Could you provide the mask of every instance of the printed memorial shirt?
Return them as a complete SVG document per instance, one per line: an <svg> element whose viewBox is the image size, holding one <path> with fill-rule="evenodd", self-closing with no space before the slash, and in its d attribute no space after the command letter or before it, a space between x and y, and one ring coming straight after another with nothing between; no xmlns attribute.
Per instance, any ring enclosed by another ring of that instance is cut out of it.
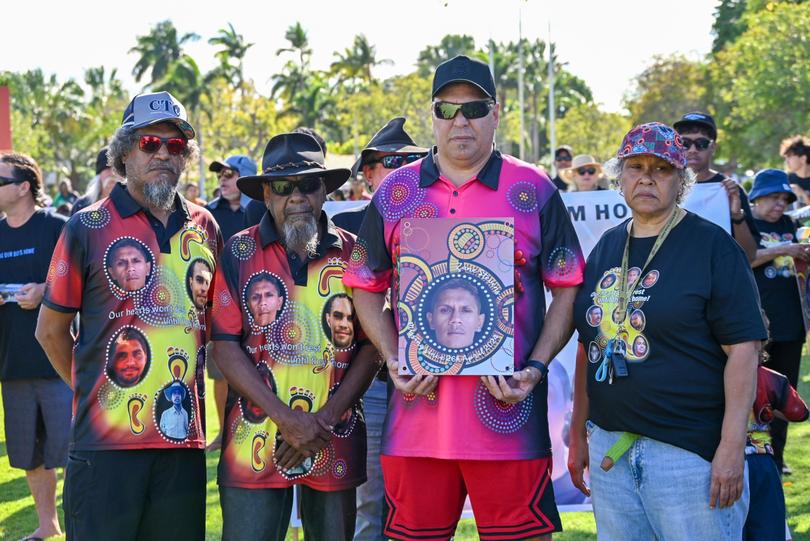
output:
<svg viewBox="0 0 810 541"><path fill-rule="evenodd" d="M633 432L693 452L710 462L719 443L724 410L724 371L727 357L721 346L765 339L765 330L759 310L758 297L747 258L734 240L722 229L692 213L688 213L672 230L647 268L641 269L658 237L630 238L628 281L641 277L628 303L626 317L617 309L622 260L629 220L605 232L588 257L584 281L574 304L574 321L588 360L589 418L604 430ZM608 341L615 338L625 342L628 376L597 382L597 375ZM624 332L616 337L622 320Z"/></svg>
<svg viewBox="0 0 810 541"><path fill-rule="evenodd" d="M213 275L221 239L216 223L206 210L178 196L166 227L137 203L120 183L108 197L72 217L65 227L52 258L43 303L51 309L66 313L80 312L80 328L73 354L74 422L71 446L77 450L103 450L161 448L203 448L205 444L204 425L204 371L209 299L213 294ZM164 422L170 410L176 411L172 422Z"/></svg>
<svg viewBox="0 0 810 541"><path fill-rule="evenodd" d="M335 227L322 212L320 223L323 234L315 257L302 262L295 254L288 255L280 240L271 216L267 211L259 224L239 233L228 241L221 255L214 301L213 340L237 341L270 389L290 408L310 412L317 412L337 390L360 345L367 342L354 315L351 288L344 286L342 280L354 242L353 235ZM232 390L227 405L218 480L220 485L247 488L282 488L301 483L320 491L334 491L355 487L365 482L366 440L362 410L359 403L346 411L334 429L330 443L314 457L293 470L283 473L275 468L272 455L281 440L278 428L262 409Z"/></svg>
<svg viewBox="0 0 810 541"><path fill-rule="evenodd" d="M544 285L551 288L576 286L582 282L583 258L575 232L558 191L544 173L529 164L495 151L478 176L457 187L439 173L433 154L389 174L375 193L361 228L344 282L349 286L380 293L393 286L392 298L398 298L398 267L403 218L470 218L471 224L489 218L509 217L514 219L514 254L501 254L515 266L514 309L514 347L515 371L523 368L540 334L545 314ZM508 404L495 400L476 376L441 376L436 391L427 396L414 396L394 391L390 401L383 442L383 453L390 455L455 459L527 459L551 455L547 418L547 382L543 380L523 402ZM469 227L447 248L462 261L465 253L480 249L497 250L496 241L479 228Z"/></svg>

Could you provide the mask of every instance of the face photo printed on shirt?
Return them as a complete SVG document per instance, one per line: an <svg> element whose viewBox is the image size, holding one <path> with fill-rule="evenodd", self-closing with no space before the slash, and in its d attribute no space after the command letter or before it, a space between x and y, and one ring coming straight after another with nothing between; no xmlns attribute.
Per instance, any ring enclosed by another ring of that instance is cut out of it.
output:
<svg viewBox="0 0 810 541"><path fill-rule="evenodd" d="M245 285L243 296L243 308L248 315L251 327L258 329L263 329L272 325L284 310L288 294L283 281L276 275L267 271L261 271L252 276Z"/></svg>
<svg viewBox="0 0 810 541"><path fill-rule="evenodd" d="M141 291L149 282L152 278L155 258L148 247L140 240L130 237L122 237L112 242L105 253L105 271L111 289L116 296L125 296L134 292Z"/></svg>
<svg viewBox="0 0 810 541"><path fill-rule="evenodd" d="M354 347L355 343L355 315L352 298L347 293L338 293L328 298L324 306L321 318L321 322L324 333L328 341L336 350L343 351L347 351Z"/></svg>
<svg viewBox="0 0 810 541"><path fill-rule="evenodd" d="M189 427L192 417L192 405L190 392L186 384L178 379L168 384L156 395L155 408L155 425L162 436L168 440L177 443L186 440L189 434Z"/></svg>
<svg viewBox="0 0 810 541"><path fill-rule="evenodd" d="M593 363L601 361L607 342L617 336L625 343L627 361L645 361L649 355L650 344L643 332L646 327L646 316L643 310L643 305L650 297L653 288L660 278L659 270L650 270L640 280L633 295L628 303L626 312L622 313L618 305L619 289L621 278L621 268L613 268L605 271L601 279L597 281L597 287L593 294L593 304L587 310L585 316L588 324L598 329L597 339L588 345L588 360ZM628 270L628 280L639 278L642 270L637 267L633 267ZM595 314L611 313L611 318L600 317L596 318ZM607 287L602 286L609 283Z"/></svg>
<svg viewBox="0 0 810 541"><path fill-rule="evenodd" d="M766 278L773 279L778 277L783 278L789 278L795 275L795 264L793 258L789 256L778 256L768 263L763 272ZM765 248L769 248L784 245L793 241L794 237L793 233L787 233L783 234L762 232L761 237L762 244Z"/></svg>
<svg viewBox="0 0 810 541"><path fill-rule="evenodd" d="M186 276L186 290L189 297L197 311L203 311L208 303L208 296L213 276L213 272L210 264L204 259L200 258L196 258L189 264Z"/></svg>
<svg viewBox="0 0 810 541"><path fill-rule="evenodd" d="M138 385L144 378L148 372L151 360L151 349L145 334L134 326L126 326L119 330L111 339L107 349L106 374L109 380L119 388L129 388Z"/></svg>

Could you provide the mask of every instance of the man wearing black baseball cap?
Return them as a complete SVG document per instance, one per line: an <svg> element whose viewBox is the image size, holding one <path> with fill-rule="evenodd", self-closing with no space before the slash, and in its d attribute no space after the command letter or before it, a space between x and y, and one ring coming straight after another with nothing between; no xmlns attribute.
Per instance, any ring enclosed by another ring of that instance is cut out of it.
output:
<svg viewBox="0 0 810 541"><path fill-rule="evenodd" d="M559 191L568 191L568 183L561 178L560 171L564 169L570 168L573 157L573 153L572 148L568 145L561 145L555 149L554 158L554 166L555 176L552 181Z"/></svg>
<svg viewBox="0 0 810 541"><path fill-rule="evenodd" d="M486 64L462 55L440 64L434 74L432 93L433 130L436 146L424 159L405 165L388 175L376 192L361 227L343 283L354 288L355 308L365 331L385 361L395 390L389 404L381 458L387 500L391 503L384 534L395 539L449 539L454 533L466 494L471 498L480 539L550 539L551 533L562 529L551 485L551 445L546 414L548 365L571 335L573 300L582 278L584 263L576 235L558 190L541 170L493 148L500 112L494 81ZM479 378L429 375L402 376L398 370L398 323L384 310L386 290L395 285L402 220L412 218L515 219L514 376L483 376ZM546 315L543 284L553 291L553 300Z"/></svg>
<svg viewBox="0 0 810 541"><path fill-rule="evenodd" d="M195 161L198 149L183 106L168 91L135 95L124 113L122 124L111 140L107 163L128 182L116 184L109 196L72 217L63 230L53 254L36 335L57 372L75 390L74 415L65 479L64 504L68 540L111 539L204 539L205 501L204 362L211 304L198 311L199 300L183 285L196 262L203 260L213 272L222 239L211 212L179 196L177 185L186 165ZM141 378L130 386L108 376L117 360L112 346L125 330L142 336L144 346L137 355ZM183 433L159 423L158 397L170 386L183 386L190 415ZM75 339L70 328L78 312L82 324L81 336ZM118 272L132 282L126 286L117 278Z"/></svg>
<svg viewBox="0 0 810 541"><path fill-rule="evenodd" d="M742 187L733 180L710 168L716 151L717 127L714 118L706 113L695 111L687 113L679 120L672 125L680 136L685 149L688 166L695 174L697 183L722 183L728 196L732 229L732 235L745 252L750 262L754 261L760 236L751 213L748 197Z"/></svg>

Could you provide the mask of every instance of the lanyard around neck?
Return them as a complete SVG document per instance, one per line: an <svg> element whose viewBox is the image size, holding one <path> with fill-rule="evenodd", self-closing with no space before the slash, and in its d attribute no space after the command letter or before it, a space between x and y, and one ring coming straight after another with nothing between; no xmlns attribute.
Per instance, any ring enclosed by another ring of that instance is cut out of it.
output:
<svg viewBox="0 0 810 541"><path fill-rule="evenodd" d="M677 206L670 216L657 238L640 272L630 285L627 284L627 278L629 263L629 251L630 239L632 232L632 220L631 220L624 248L619 285L618 309L620 314L624 314L622 322L619 326L619 332L623 328L623 324L627 317L627 307L629 300L639 281L671 231L685 211Z"/></svg>

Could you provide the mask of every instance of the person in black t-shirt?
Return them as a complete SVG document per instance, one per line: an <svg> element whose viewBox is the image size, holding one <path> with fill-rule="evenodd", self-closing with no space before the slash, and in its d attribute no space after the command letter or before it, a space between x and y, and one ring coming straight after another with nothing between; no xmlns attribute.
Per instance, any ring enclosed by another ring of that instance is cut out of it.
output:
<svg viewBox="0 0 810 541"><path fill-rule="evenodd" d="M573 152L571 147L567 145L562 145L555 149L554 162L554 168L556 175L552 180L552 181L559 191L564 192L568 190L568 183L563 180L560 175L561 170L571 167Z"/></svg>
<svg viewBox="0 0 810 541"><path fill-rule="evenodd" d="M753 220L748 199L741 186L711 168L712 161L716 150L717 130L714 118L703 112L689 112L673 125L681 138L689 168L694 172L698 183L721 182L727 192L731 216L732 235L744 250L750 262L754 260L759 240L759 235Z"/></svg>
<svg viewBox="0 0 810 541"><path fill-rule="evenodd" d="M744 450L748 417L753 402L760 341L767 337L760 313L752 272L740 247L719 227L677 206L693 176L686 168L685 151L673 129L657 122L634 127L625 137L616 158L606 165L633 213L632 219L606 231L587 259L584 281L574 303L574 320L581 344L577 360L568 464L573 483L586 494L590 492L583 479L584 468L589 468L597 530L610 539L740 539L747 511L747 485L744 481ZM620 313L618 319L602 317L597 327L589 316L597 305L604 314ZM635 276L631 285L622 276Z"/></svg>
<svg viewBox="0 0 810 541"><path fill-rule="evenodd" d="M810 204L810 138L800 135L796 135L782 141L780 148L780 154L785 160L786 169L789 175L789 182L794 188L802 204Z"/></svg>
<svg viewBox="0 0 810 541"><path fill-rule="evenodd" d="M0 294L0 378L5 419L5 435L10 466L24 470L33 496L39 521L37 529L25 538L43 538L62 535L55 507L56 467L65 468L71 418L72 392L53 369L41 347L34 337L38 311L42 298L51 257L66 219L42 208L42 178L40 169L32 158L19 154L1 154L0 159L0 213L7 217L0 219L0 283L23 285L16 294Z"/></svg>
<svg viewBox="0 0 810 541"><path fill-rule="evenodd" d="M810 262L810 245L797 244L795 222L783 212L797 199L789 186L787 173L774 169L767 169L757 173L751 193L754 217L762 236L756 258L753 263L755 278L758 286L763 307L770 321L771 343L766 347L770 358L767 367L784 374L792 386L797 387L802 349L805 337L805 331L794 263L794 257ZM787 433L787 423L777 419L770 426L774 457L781 472L791 474L790 470L784 463L783 456Z"/></svg>

